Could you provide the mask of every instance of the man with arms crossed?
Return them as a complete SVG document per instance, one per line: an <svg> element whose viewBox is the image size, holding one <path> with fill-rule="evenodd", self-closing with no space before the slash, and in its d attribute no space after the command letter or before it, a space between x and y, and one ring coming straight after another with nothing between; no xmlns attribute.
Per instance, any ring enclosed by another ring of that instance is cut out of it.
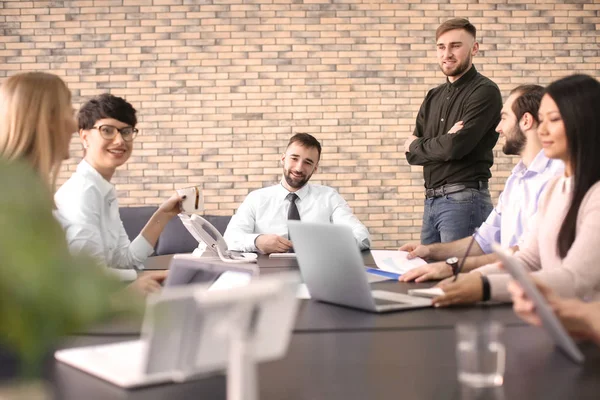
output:
<svg viewBox="0 0 600 400"><path fill-rule="evenodd" d="M522 85L513 90L503 106L501 113L501 120L495 130L506 139L503 150L506 155L519 155L522 159L513 169L495 208L475 234L475 241L469 252L470 256L465 259L462 271L466 272L498 260L492 251L492 243L499 242L504 247L512 247L517 251L529 223L537 211L538 200L549 179L564 172L564 165L560 160L550 159L545 156L541 143L537 135L539 106L544 90L540 85ZM447 261L428 264L410 271L402 276L401 281L415 281L420 282L432 279L441 279L451 276L453 271L451 265L462 262L457 257L463 256L473 237L469 236L453 242L422 245L415 243L404 244L399 250L409 251L409 259L417 256L437 261L442 260Z"/></svg>
<svg viewBox="0 0 600 400"><path fill-rule="evenodd" d="M455 241L469 235L486 219L493 207L488 189L488 180L491 176L490 168L493 163L493 148L498 138L493 128L497 125L502 102L500 91L494 82L480 74L472 63L472 58L477 54L479 45L476 39L476 29L467 19L452 19L441 24L436 31L437 56L441 70L447 77L446 83L429 91L419 111L414 132L406 141L404 147L408 163L412 165L422 165L426 190L425 206L421 234L421 244Z"/></svg>
<svg viewBox="0 0 600 400"><path fill-rule="evenodd" d="M309 184L308 182L317 169L321 152L321 145L311 134L298 133L291 138L281 160L283 167L283 178L279 184L251 192L246 198L232 218L226 230L224 237L230 249L247 252L258 251L266 254L288 252L292 247L292 243L289 239L287 223L288 219L312 222L343 224L351 227L358 246L361 250L370 248L370 237L367 229L353 214L348 204L335 189L326 186Z"/></svg>

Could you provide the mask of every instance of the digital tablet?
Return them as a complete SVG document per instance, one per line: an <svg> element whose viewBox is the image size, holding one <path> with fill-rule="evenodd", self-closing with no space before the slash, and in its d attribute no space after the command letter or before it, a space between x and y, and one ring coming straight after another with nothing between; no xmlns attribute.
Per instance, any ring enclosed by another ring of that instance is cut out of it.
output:
<svg viewBox="0 0 600 400"><path fill-rule="evenodd" d="M230 289L247 285L253 277L258 276L258 269L254 264L246 265L212 262L204 258L188 255L179 254L174 256L170 264L168 275L164 283L165 287L195 284L211 284L210 290Z"/></svg>
<svg viewBox="0 0 600 400"><path fill-rule="evenodd" d="M534 304L536 311L540 318L544 327L555 343L564 353L568 358L577 363L583 363L584 357L557 317L544 297L537 288L519 259L507 253L507 251L498 244L493 244L493 249L502 262L504 267L515 280L520 284L524 291Z"/></svg>

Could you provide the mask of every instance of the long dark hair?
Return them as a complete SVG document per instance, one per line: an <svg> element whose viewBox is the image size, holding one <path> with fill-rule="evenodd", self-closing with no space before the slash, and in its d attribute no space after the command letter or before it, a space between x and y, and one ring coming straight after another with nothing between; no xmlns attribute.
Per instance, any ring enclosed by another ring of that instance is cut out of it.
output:
<svg viewBox="0 0 600 400"><path fill-rule="evenodd" d="M571 202L558 236L557 244L559 256L564 259L575 239L577 218L582 201L589 189L600 180L600 83L595 79L587 75L572 75L553 82L546 88L546 92L555 102L559 110L565 129L568 147L569 162L571 163L573 178L573 188Z"/></svg>

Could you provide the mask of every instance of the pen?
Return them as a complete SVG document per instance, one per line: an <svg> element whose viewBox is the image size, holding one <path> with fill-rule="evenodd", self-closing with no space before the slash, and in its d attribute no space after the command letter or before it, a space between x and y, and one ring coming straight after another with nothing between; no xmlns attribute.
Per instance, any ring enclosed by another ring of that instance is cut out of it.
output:
<svg viewBox="0 0 600 400"><path fill-rule="evenodd" d="M452 282L456 282L457 278L461 271L465 261L469 254L473 244L475 242L475 238L477 233L478 228L475 228L474 232L467 248L463 258L462 259L459 264L457 270L453 271L454 277L452 281Z"/></svg>
<svg viewBox="0 0 600 400"><path fill-rule="evenodd" d="M401 274L394 273L386 271L379 269L370 268L366 268L366 272L386 277L392 279L398 280L400 278Z"/></svg>

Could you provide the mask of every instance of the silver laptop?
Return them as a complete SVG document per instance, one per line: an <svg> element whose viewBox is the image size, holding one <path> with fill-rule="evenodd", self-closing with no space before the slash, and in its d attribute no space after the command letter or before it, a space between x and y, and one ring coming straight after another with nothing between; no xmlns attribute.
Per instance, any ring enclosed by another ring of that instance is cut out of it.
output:
<svg viewBox="0 0 600 400"><path fill-rule="evenodd" d="M343 225L307 223L297 221L288 221L289 230L297 257L301 273L311 295L316 300L378 313L428 307L432 304L431 299L410 296L410 295L378 290L371 290L360 251L350 228Z"/></svg>

